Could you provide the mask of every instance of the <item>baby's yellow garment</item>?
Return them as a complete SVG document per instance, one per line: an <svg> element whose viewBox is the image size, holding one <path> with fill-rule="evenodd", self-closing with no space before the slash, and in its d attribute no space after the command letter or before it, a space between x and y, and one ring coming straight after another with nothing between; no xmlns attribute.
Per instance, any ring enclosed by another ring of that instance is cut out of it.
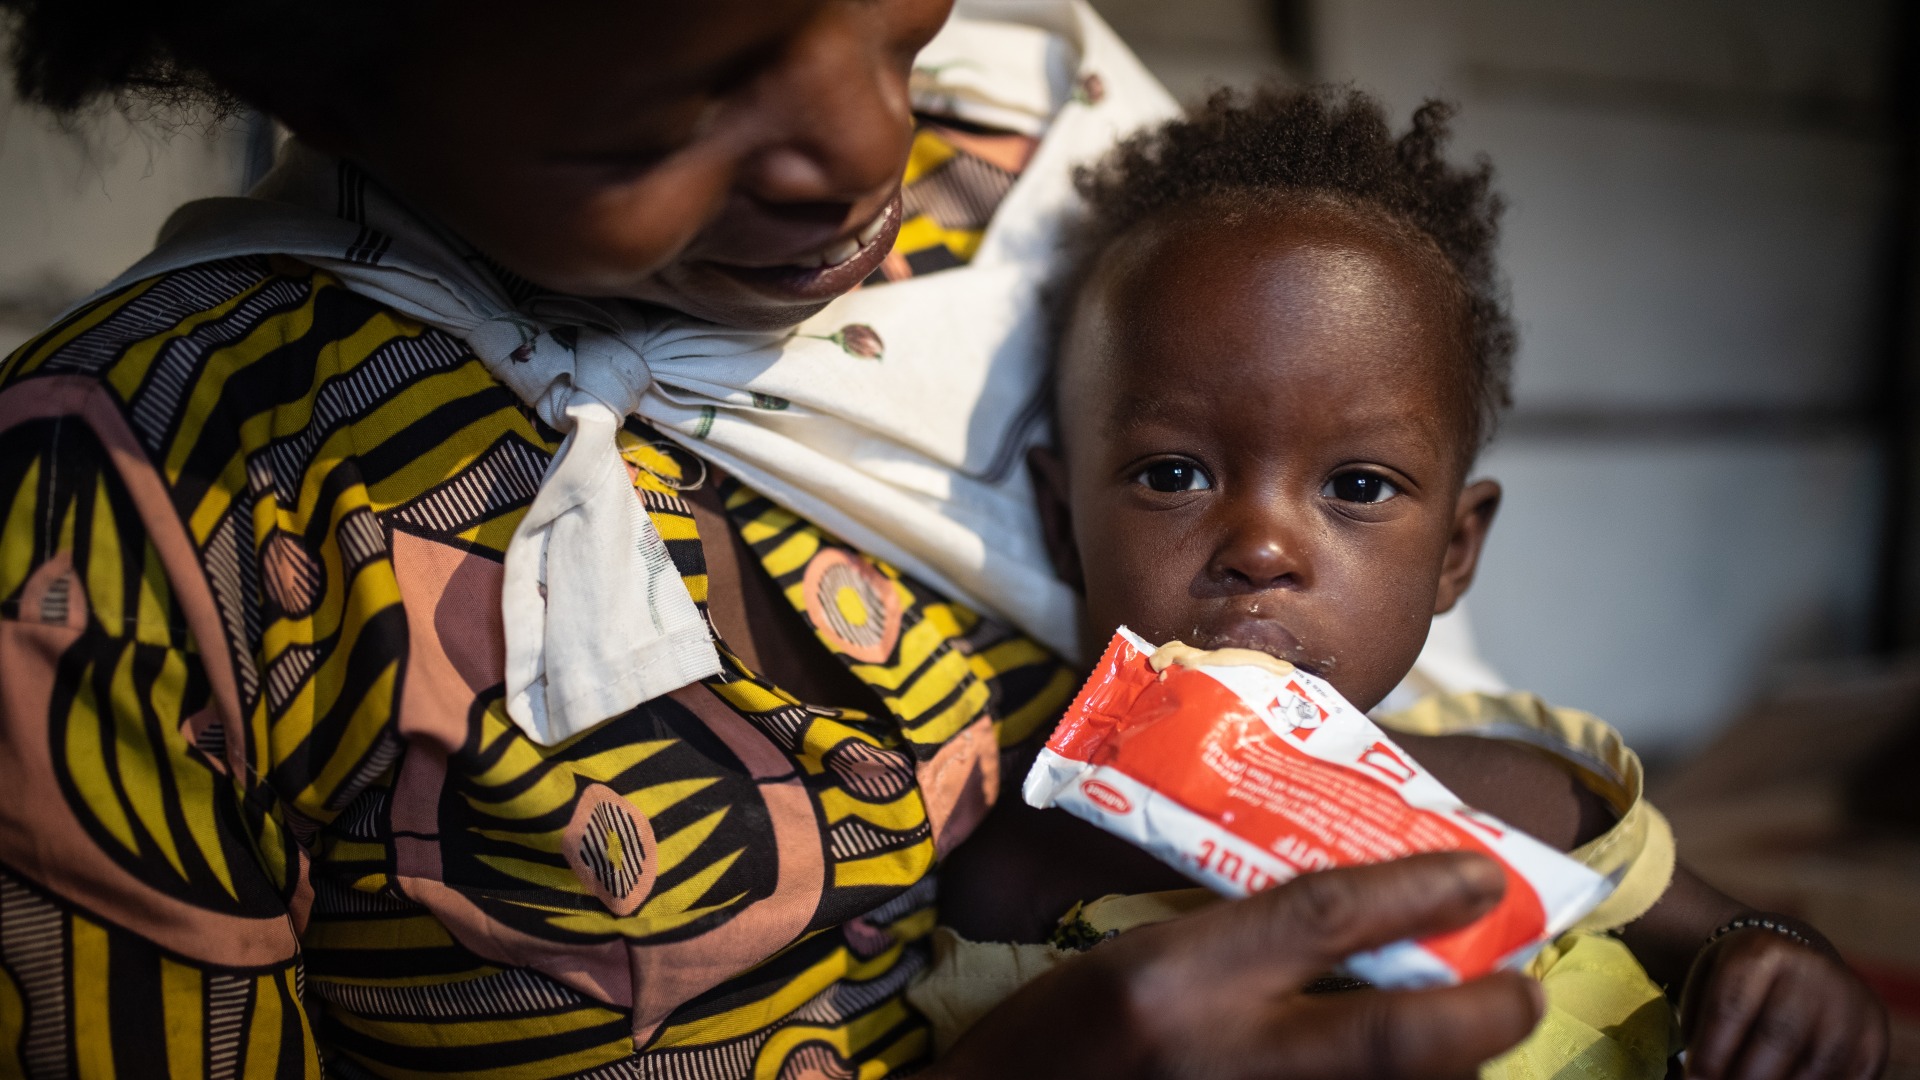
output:
<svg viewBox="0 0 1920 1080"><path fill-rule="evenodd" d="M1021 986L1079 953L1049 944L973 943L943 925L931 935L933 960L927 973L906 991L907 1000L932 1023L936 1053L944 1053L962 1033ZM1108 896L1077 907L1061 920L1063 925L1078 923L1093 939L1172 919L1218 901L1220 896L1204 888L1140 894Z"/></svg>
<svg viewBox="0 0 1920 1080"><path fill-rule="evenodd" d="M1679 1045L1678 1030L1666 998L1620 942L1604 933L1639 918L1665 891L1674 867L1674 846L1670 825L1644 798L1641 763L1608 725L1585 713L1546 706L1531 694L1465 694L1430 696L1404 712L1379 718L1385 728L1420 734L1472 734L1527 741L1564 759L1588 787L1611 803L1620 819L1611 830L1570 854L1620 883L1613 894L1562 938L1546 947L1527 969L1544 987L1549 1009L1539 1026L1521 1045L1482 1068L1482 1080L1660 1080ZM943 1053L965 1030L1022 985L1076 954L1047 944L971 943L943 926L932 936L933 962L927 974L908 991L908 1000L932 1022L937 1049ZM1177 917L1218 899L1206 889L1111 897L1088 903L1062 920L1092 939Z"/></svg>
<svg viewBox="0 0 1920 1080"><path fill-rule="evenodd" d="M1548 1009L1536 1029L1517 1047L1481 1068L1481 1080L1661 1080L1667 1073L1667 1061L1679 1048L1677 1027L1669 1001L1619 940L1604 934L1574 932L1549 945L1527 970L1543 984Z"/></svg>

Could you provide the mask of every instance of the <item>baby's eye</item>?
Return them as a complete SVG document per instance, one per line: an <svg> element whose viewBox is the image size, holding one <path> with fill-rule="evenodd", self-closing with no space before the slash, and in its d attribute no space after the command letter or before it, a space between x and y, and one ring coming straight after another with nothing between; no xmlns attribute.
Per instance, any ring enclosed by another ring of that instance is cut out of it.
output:
<svg viewBox="0 0 1920 1080"><path fill-rule="evenodd" d="M1178 492L1208 489L1213 485L1205 472L1191 461L1169 460L1151 464L1136 477L1137 481L1158 492Z"/></svg>
<svg viewBox="0 0 1920 1080"><path fill-rule="evenodd" d="M1356 471L1339 474L1328 480L1321 492L1321 496L1347 502L1363 504L1378 504L1399 495L1398 489L1390 482L1377 474Z"/></svg>

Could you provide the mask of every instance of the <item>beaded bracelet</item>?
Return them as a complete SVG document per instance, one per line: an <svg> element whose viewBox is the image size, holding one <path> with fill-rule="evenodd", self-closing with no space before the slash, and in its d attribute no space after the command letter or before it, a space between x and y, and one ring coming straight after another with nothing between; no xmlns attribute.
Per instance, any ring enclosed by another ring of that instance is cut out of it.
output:
<svg viewBox="0 0 1920 1080"><path fill-rule="evenodd" d="M1771 918L1760 916L1742 916L1734 918L1713 931L1707 940L1709 944L1732 932L1743 929L1761 929L1784 936L1804 947L1817 948L1813 941L1800 932L1781 922Z"/></svg>

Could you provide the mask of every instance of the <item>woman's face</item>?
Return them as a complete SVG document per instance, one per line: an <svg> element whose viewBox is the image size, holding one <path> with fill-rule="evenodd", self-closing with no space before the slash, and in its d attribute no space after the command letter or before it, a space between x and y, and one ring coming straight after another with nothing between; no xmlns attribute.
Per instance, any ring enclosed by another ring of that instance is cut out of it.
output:
<svg viewBox="0 0 1920 1080"><path fill-rule="evenodd" d="M312 141L353 158L508 269L544 287L577 295L620 297L652 302L727 325L768 328L795 324L864 279L889 252L899 223L899 183L912 136L907 79L913 57L943 24L952 0L701 0L697 3L573 0L542 4L483 0L444 6L379 109L365 109L331 131L293 127Z"/></svg>

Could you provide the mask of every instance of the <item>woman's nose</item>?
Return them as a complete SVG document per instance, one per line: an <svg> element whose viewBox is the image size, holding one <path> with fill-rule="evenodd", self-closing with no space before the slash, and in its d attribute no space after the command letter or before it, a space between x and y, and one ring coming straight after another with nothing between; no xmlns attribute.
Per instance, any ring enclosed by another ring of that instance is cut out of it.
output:
<svg viewBox="0 0 1920 1080"><path fill-rule="evenodd" d="M900 70L877 20L879 4L827 4L791 45L785 59L756 88L777 120L760 150L750 159L741 182L747 194L771 203L857 203L890 189L902 175L912 135L912 117L904 70Z"/></svg>
<svg viewBox="0 0 1920 1080"><path fill-rule="evenodd" d="M1310 564L1304 539L1269 507L1241 514L1229 527L1215 552L1209 570L1215 581L1233 591L1259 591L1306 588L1311 582Z"/></svg>

